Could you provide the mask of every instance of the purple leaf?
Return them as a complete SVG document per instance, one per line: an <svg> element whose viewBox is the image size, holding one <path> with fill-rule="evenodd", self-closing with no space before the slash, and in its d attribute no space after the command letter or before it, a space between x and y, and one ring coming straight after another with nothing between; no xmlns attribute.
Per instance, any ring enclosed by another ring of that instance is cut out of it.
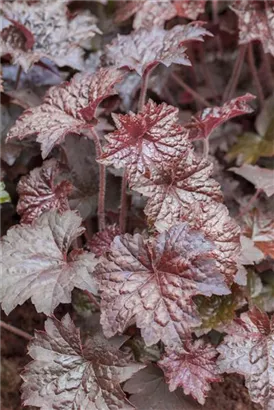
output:
<svg viewBox="0 0 274 410"><path fill-rule="evenodd" d="M102 68L95 75L85 74L76 74L70 82L66 82L50 88L40 106L26 110L19 118L9 132L8 139L16 138L20 140L31 136L37 134L37 141L41 143L42 155L44 159L56 144L61 144L64 140L67 134L72 133L80 134L93 126L91 122L94 118L96 108L100 104L103 99L115 94L114 85L123 79L123 71L112 68Z"/></svg>
<svg viewBox="0 0 274 410"><path fill-rule="evenodd" d="M131 361L128 354L122 352L99 333L89 336L82 342L79 329L75 326L68 314L60 321L53 317L47 319L45 325L45 332L36 332L35 337L28 346L29 354L34 360L27 365L22 376L24 382L22 388L23 392L22 397L24 405L31 405L42 408L71 409L107 410L118 409L130 410L134 408L127 399L119 384L131 377L136 372L146 366Z"/></svg>
<svg viewBox="0 0 274 410"><path fill-rule="evenodd" d="M222 381L216 364L216 360L218 353L213 346L204 342L203 339L199 339L192 342L191 340L187 340L180 346L175 349L166 348L166 351L162 358L158 363L158 364L163 371L171 392L175 391L179 387L183 387L184 392L186 395L191 394L200 404L204 404L206 396L210 389L210 383Z"/></svg>
<svg viewBox="0 0 274 410"><path fill-rule="evenodd" d="M21 214L21 223L30 223L38 217L44 212L55 209L63 212L69 209L68 196L72 190L72 184L68 181L63 181L57 184L55 181L59 170L58 163L53 159L43 162L42 167L33 169L29 175L22 177L17 186L17 191L19 195L19 200L17 206L17 211L20 216Z"/></svg>
<svg viewBox="0 0 274 410"><path fill-rule="evenodd" d="M60 215L55 211L42 214L33 225L19 225L12 227L2 239L2 252L4 259L1 296L2 308L8 314L18 305L24 303L27 299L31 298L38 312L49 314L61 303L71 303L71 291L75 287L95 293L97 291L94 280L91 275L97 262L95 256L79 249L68 252L72 241L82 234L84 230L81 226L81 218L72 211L67 211Z"/></svg>
<svg viewBox="0 0 274 410"><path fill-rule="evenodd" d="M170 230L159 235L154 240L146 241L140 234L116 236L108 253L96 270L96 274L102 294L102 309L101 322L106 336L110 337L118 332L123 332L133 321L139 327L146 344L151 345L158 342L160 338L165 344L180 343L180 337L189 333L192 327L200 324L200 320L197 314L196 308L192 301L194 295L202 294L209 296L213 294L229 294L229 289L225 286L223 276L219 273L212 255L213 245L199 232L190 230L188 224L184 223L173 226Z"/></svg>
<svg viewBox="0 0 274 410"><path fill-rule="evenodd" d="M265 192L268 197L272 196L274 193L274 170L262 168L256 165L255 166L247 164L245 164L240 167L234 167L229 170L241 176L252 183L256 188L261 190Z"/></svg>
<svg viewBox="0 0 274 410"><path fill-rule="evenodd" d="M241 314L241 318L235 320L231 326L227 327L226 331L228 334L217 349L220 354L218 364L222 372L231 373L238 373L245 376L246 386L248 389L252 401L261 404L265 410L271 410L274 405L274 386L273 382L274 362L274 346L273 317L270 321L267 314L262 312L255 306L252 310Z"/></svg>

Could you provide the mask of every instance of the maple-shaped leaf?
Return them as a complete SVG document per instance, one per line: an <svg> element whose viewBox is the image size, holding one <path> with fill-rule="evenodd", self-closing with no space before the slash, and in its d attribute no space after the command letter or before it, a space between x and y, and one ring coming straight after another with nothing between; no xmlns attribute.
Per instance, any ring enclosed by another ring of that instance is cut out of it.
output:
<svg viewBox="0 0 274 410"><path fill-rule="evenodd" d="M246 44L252 41L257 40L261 41L265 53L271 53L274 57L274 39L273 35L274 25L274 14L273 1L260 2L252 0L236 0L231 7L238 17L239 39L239 44Z"/></svg>
<svg viewBox="0 0 274 410"><path fill-rule="evenodd" d="M178 124L178 109L165 103L158 105L150 99L141 112L136 114L132 112L126 115L118 114L112 114L117 130L104 136L107 142L102 155L99 161L107 165L113 165L117 168L126 167L130 175L131 183L138 178L139 174L144 174L147 168L152 168L157 164L170 161L175 157L180 157L183 152L192 148L188 139L188 132Z"/></svg>
<svg viewBox="0 0 274 410"><path fill-rule="evenodd" d="M106 229L97 233L92 236L91 240L88 241L88 245L91 251L98 257L99 257L105 254L110 248L110 246L116 236L120 234L120 230L118 226L116 225L109 225Z"/></svg>
<svg viewBox="0 0 274 410"><path fill-rule="evenodd" d="M176 390L178 387L182 387L186 395L190 394L201 404L205 404L205 399L210 388L210 383L223 381L222 380L218 373L218 368L216 364L216 360L218 353L213 346L204 342L202 338L194 341L188 340L184 341L182 345L175 348L177 349L166 348L163 356L158 363L159 366L163 371L171 392Z"/></svg>
<svg viewBox="0 0 274 410"><path fill-rule="evenodd" d="M258 209L254 209L244 216L243 220L244 224L242 228L244 233L247 237L251 238L255 246L261 250L265 256L269 256L274 260L274 221L272 212L263 212Z"/></svg>
<svg viewBox="0 0 274 410"><path fill-rule="evenodd" d="M150 30L142 29L135 31L128 35L119 35L113 40L111 44L106 46L106 55L108 62L118 67L126 67L136 71L139 75L161 63L168 67L173 63L185 65L191 65L190 61L186 54L186 42L194 41L203 41L204 35L210 35L212 34L202 27L200 23L191 23L187 25L178 25L167 31L158 27L154 27Z"/></svg>
<svg viewBox="0 0 274 410"><path fill-rule="evenodd" d="M194 1L190 0L174 0L173 3L176 9L176 10L178 16L187 18L192 20L196 20L199 15L200 14L204 13L206 0L198 0Z"/></svg>
<svg viewBox="0 0 274 410"><path fill-rule="evenodd" d="M169 20L176 16L177 12L175 8L170 0L162 0L161 2L148 0L140 0L134 1L122 2L121 6L118 9L115 16L115 20L117 23L122 22L126 20L135 15L133 23L133 28L135 29L144 28L149 29L153 26L163 27L165 21Z"/></svg>
<svg viewBox="0 0 274 410"><path fill-rule="evenodd" d="M235 320L232 325L226 328L227 335L217 349L221 355L218 359L218 366L222 372L231 373L238 373L245 376L246 386L248 388L251 400L262 405L264 409L269 410L273 409L274 403L274 383L273 379L274 365L274 343L273 320L268 318L267 314L255 307L246 313L242 313L240 318Z"/></svg>
<svg viewBox="0 0 274 410"><path fill-rule="evenodd" d="M8 314L18 305L23 303L30 297L38 312L49 314L61 303L71 303L71 291L75 287L96 293L96 286L91 275L98 261L94 255L80 250L74 250L69 253L69 249L72 241L82 234L84 230L81 226L81 218L72 211L67 211L60 215L56 210L42 214L32 225L18 225L11 228L3 238L1 247L3 264L1 299L3 310Z"/></svg>
<svg viewBox="0 0 274 410"><path fill-rule="evenodd" d="M8 140L15 138L21 140L32 135L38 135L37 141L41 143L42 155L44 159L56 144L61 144L64 140L67 134L72 133L80 134L94 125L90 124L94 118L96 109L103 99L115 94L114 85L123 79L123 72L114 68L102 68L95 75L87 74L76 74L70 82L66 82L50 88L45 97L41 105L27 110L19 117L15 124L10 130L8 136Z"/></svg>
<svg viewBox="0 0 274 410"><path fill-rule="evenodd" d="M181 221L187 221L192 227L200 230L205 236L208 239L214 243L215 248L213 252L218 267L221 273L225 276L228 283L231 283L237 272L237 265L240 253L240 228L234 220L229 215L228 209L224 204L213 201L207 202L209 203L197 202L190 205L188 210L181 217ZM157 224L157 228L161 230L163 225L166 224L164 220Z"/></svg>
<svg viewBox="0 0 274 410"><path fill-rule="evenodd" d="M170 392L168 386L165 381L163 372L159 368L154 365L150 365L141 370L125 383L124 390L130 394L130 400L137 410L198 410L202 408L193 400L189 397L185 396L182 389L178 388L175 392Z"/></svg>
<svg viewBox="0 0 274 410"><path fill-rule="evenodd" d="M24 382L22 388L22 397L24 405L30 405L44 409L85 410L118 409L130 410L134 409L119 385L145 366L131 361L128 354L124 353L99 333L89 336L82 342L80 332L67 313L60 322L54 317L48 318L45 324L45 332L36 332L35 337L28 346L28 353L34 360L26 366L22 376Z"/></svg>
<svg viewBox="0 0 274 410"><path fill-rule="evenodd" d="M144 210L150 224L155 223L157 227L160 223L166 229L181 219L182 216L188 212L190 206L199 201L207 203L214 201L222 201L222 195L219 184L214 179L210 178L213 168L213 164L206 159L198 157L190 151L185 151L177 161L165 164L152 170L148 178L142 177L134 184L133 189L145 195L150 197Z"/></svg>
<svg viewBox="0 0 274 410"><path fill-rule="evenodd" d="M231 100L225 103L223 106L219 107L207 108L193 117L191 121L184 126L190 130L190 139L194 140L199 139L204 139L208 138L215 128L227 121L233 118L245 114L250 113L254 110L246 103L253 100L256 97L248 93L244 95Z"/></svg>
<svg viewBox="0 0 274 410"><path fill-rule="evenodd" d="M68 196L72 190L72 184L68 181L63 181L57 184L55 181L58 174L59 167L57 162L53 159L43 162L42 167L36 168L30 172L30 174L21 178L17 186L17 191L19 195L19 200L17 206L17 211L20 216L21 214L21 223L30 223L44 212L55 209L59 210L59 212L63 212L69 209Z"/></svg>
<svg viewBox="0 0 274 410"><path fill-rule="evenodd" d="M254 166L247 164L245 164L240 167L236 167L230 168L230 170L246 179L255 185L256 189L263 190L268 197L274 195L274 170L266 169L262 168L258 166Z"/></svg>
<svg viewBox="0 0 274 410"><path fill-rule="evenodd" d="M4 15L15 27L16 33L13 29L13 35L2 34L1 37L4 47L8 47L6 51L13 57L13 63L22 65L24 70L28 70L34 62L46 57L53 61L59 66L63 66L67 65L79 70L83 69L84 65L83 61L84 51L81 45L82 41L94 37L96 33L101 33L96 24L97 19L87 11L69 17L66 2L57 1L37 2L30 4L26 2L16 1L11 2L5 2L2 7ZM20 41L15 38L21 38Z"/></svg>
<svg viewBox="0 0 274 410"><path fill-rule="evenodd" d="M100 284L102 300L101 305L102 310L101 321L105 334L108 338L118 332L122 332L134 321L141 332L146 344L151 345L161 340L167 345L180 342L180 337L188 333L193 326L197 326L200 322L192 297L198 294L209 295L230 293L224 282L222 275L218 272L212 254L213 246L200 232L190 230L187 223L182 223L175 226L148 242L140 234L116 236L108 253L96 270L96 276Z"/></svg>

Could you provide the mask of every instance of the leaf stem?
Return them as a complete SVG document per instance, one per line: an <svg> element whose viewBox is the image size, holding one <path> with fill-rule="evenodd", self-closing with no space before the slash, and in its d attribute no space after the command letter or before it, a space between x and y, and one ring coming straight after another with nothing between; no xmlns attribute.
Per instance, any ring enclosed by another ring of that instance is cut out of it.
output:
<svg viewBox="0 0 274 410"><path fill-rule="evenodd" d="M223 102L227 101L227 100L231 99L234 94L235 90L237 86L242 69L242 68L247 47L246 43L245 45L240 46L239 50L233 69L232 74L230 78L226 88L223 95Z"/></svg>
<svg viewBox="0 0 274 410"><path fill-rule="evenodd" d="M17 89L20 81L22 70L22 69L21 65L19 65L16 76L15 85L15 90Z"/></svg>
<svg viewBox="0 0 274 410"><path fill-rule="evenodd" d="M101 231L105 229L105 203L106 181L106 169L105 165L101 164L99 164L99 190L98 205L98 209L97 213L98 215L98 219L99 231ZM92 134L95 146L96 154L97 158L99 158L100 157L102 153L102 149L100 139L94 128L91 128L91 134Z"/></svg>
<svg viewBox="0 0 274 410"><path fill-rule="evenodd" d="M147 90L148 86L149 77L151 73L156 66L156 65L145 70L142 77L142 80L140 94L138 105L138 110L139 112L142 111L146 101Z"/></svg>
<svg viewBox="0 0 274 410"><path fill-rule="evenodd" d="M171 76L181 87L191 94L193 98L204 106L208 107L212 107L212 105L198 93L185 83L176 73L172 73Z"/></svg>
<svg viewBox="0 0 274 410"><path fill-rule="evenodd" d="M209 137L203 139L203 155L206 159L208 157L209 151L209 142L208 138Z"/></svg>
<svg viewBox="0 0 274 410"><path fill-rule="evenodd" d="M274 88L274 84L271 66L270 60L270 56L264 52L263 46L261 44L260 51L261 51L262 65L263 77L267 86L267 88L271 94Z"/></svg>
<svg viewBox="0 0 274 410"><path fill-rule="evenodd" d="M33 336L13 326L8 324L1 320L0 321L0 327L7 330L12 333L21 337L29 341L33 339Z"/></svg>
<svg viewBox="0 0 274 410"><path fill-rule="evenodd" d="M87 295L91 303L94 304L100 311L100 304L94 296L93 294L92 296L92 293L86 290L84 290L84 294Z"/></svg>
<svg viewBox="0 0 274 410"><path fill-rule="evenodd" d="M248 45L248 58L249 66L253 79L255 86L257 90L259 103L261 103L260 104L261 109L264 103L264 96L262 88L258 75L255 63L253 48L253 46L251 42Z"/></svg>
<svg viewBox="0 0 274 410"><path fill-rule="evenodd" d="M121 192L120 211L119 225L120 231L121 233L125 233L126 229L127 213L127 170L125 167L122 181L121 188Z"/></svg>

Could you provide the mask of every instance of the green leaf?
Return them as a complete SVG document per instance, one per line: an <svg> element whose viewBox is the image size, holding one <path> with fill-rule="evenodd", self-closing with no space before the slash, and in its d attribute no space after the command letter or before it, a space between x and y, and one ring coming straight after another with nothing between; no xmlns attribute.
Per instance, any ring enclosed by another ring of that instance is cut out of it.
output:
<svg viewBox="0 0 274 410"><path fill-rule="evenodd" d="M245 303L242 291L237 285L234 285L231 290L231 294L227 295L221 296L214 295L210 297L200 296L195 297L194 300L197 307L202 321L202 325L196 328L196 332L202 333L206 333L213 329L217 330L220 329L234 319L235 313L236 310Z"/></svg>
<svg viewBox="0 0 274 410"><path fill-rule="evenodd" d="M7 203L7 202L11 202L11 199L8 192L5 190L5 186L4 182L1 181L0 184L0 204Z"/></svg>

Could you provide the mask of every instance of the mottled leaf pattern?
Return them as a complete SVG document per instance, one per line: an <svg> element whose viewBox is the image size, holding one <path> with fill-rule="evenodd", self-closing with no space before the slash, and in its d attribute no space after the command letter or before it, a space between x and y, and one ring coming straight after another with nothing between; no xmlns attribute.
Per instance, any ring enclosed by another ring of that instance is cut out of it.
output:
<svg viewBox="0 0 274 410"><path fill-rule="evenodd" d="M19 225L12 227L2 239L2 261L3 265L1 283L2 283L1 296L2 308L8 315L18 304L21 305L30 297L38 312L49 314L61 303L69 303L71 299L71 291L76 287L95 293L97 291L92 274L97 261L93 255L78 249L68 253L72 241L82 234L84 230L81 226L81 218L72 211L67 211L60 215L55 210L41 215L33 225Z"/></svg>
<svg viewBox="0 0 274 410"><path fill-rule="evenodd" d="M199 139L204 139L208 138L215 128L219 126L225 122L233 118L244 114L251 113L253 110L247 103L256 97L250 94L246 94L246 95L236 98L226 103L220 107L207 108L197 115L192 118L191 122L184 126L190 130L190 139L194 140Z"/></svg>
<svg viewBox="0 0 274 410"><path fill-rule="evenodd" d="M92 126L91 122L94 117L96 108L103 99L115 94L114 85L123 79L123 74L121 70L117 70L113 68L100 69L95 75L87 74L76 74L70 82L66 82L50 88L45 97L41 105L27 110L19 118L9 132L8 139L16 138L21 140L37 133L37 141L41 143L42 153L44 159L56 144L61 144L68 133L73 133L80 134Z"/></svg>
<svg viewBox="0 0 274 410"><path fill-rule="evenodd" d="M252 401L261 404L264 409L271 410L274 405L274 343L273 318L270 320L267 315L255 307L250 311L242 314L240 319L236 319L233 324L226 329L227 335L222 343L217 349L221 355L218 360L218 364L222 372L232 373L236 372L245 376L246 384Z"/></svg>
<svg viewBox="0 0 274 410"><path fill-rule="evenodd" d="M188 213L190 207L199 201L205 203L222 200L222 195L219 184L210 177L214 166L206 159L200 158L189 150L182 154L181 158L173 163L163 164L161 168L155 168L147 177L142 177L134 184L133 189L149 197L145 210L147 216L150 224L155 223L166 228L171 226L183 217L184 214Z"/></svg>
<svg viewBox="0 0 274 410"><path fill-rule="evenodd" d="M22 177L17 186L17 191L19 195L19 200L17 206L17 211L20 216L21 214L21 223L30 223L38 217L44 212L56 209L60 212L63 212L69 209L68 196L72 190L72 184L68 181L63 181L57 184L55 181L59 171L58 164L54 159L43 162L42 167L33 169L29 175Z"/></svg>
<svg viewBox="0 0 274 410"><path fill-rule="evenodd" d="M160 339L168 346L180 342L180 337L189 332L193 326L197 326L200 322L195 306L191 300L194 295L201 294L209 296L213 294L228 294L229 291L216 267L212 254L213 246L199 232L191 231L185 222L174 226L168 231L161 234L154 239L148 242L139 234L132 236L128 234L115 238L108 253L96 270L96 274L102 294L102 309L101 322L105 333L108 338L118 332L122 332L134 321L139 328L147 345L152 345Z"/></svg>
<svg viewBox="0 0 274 410"><path fill-rule="evenodd" d="M178 16L187 18L193 20L197 19L198 16L205 11L205 6L206 0L194 0L196 1L188 0L174 0L173 3L176 9L177 13Z"/></svg>
<svg viewBox="0 0 274 410"><path fill-rule="evenodd" d="M185 43L191 41L203 41L203 37L211 34L199 24L190 24L186 25L178 25L167 31L158 27L154 27L150 30L140 29L128 35L119 35L111 44L106 46L106 55L108 62L118 67L127 67L136 71L140 76L147 70L161 63L168 67L173 63L185 65L191 65L190 61L186 54L186 48Z"/></svg>
<svg viewBox="0 0 274 410"><path fill-rule="evenodd" d="M187 340L180 346L175 349L166 348L165 353L158 364L163 371L171 392L176 390L178 387L182 387L186 395L190 394L201 404L205 404L205 399L210 388L210 383L223 381L219 375L218 368L216 364L216 360L218 353L213 346L204 342L203 339L193 341Z"/></svg>
<svg viewBox="0 0 274 410"><path fill-rule="evenodd" d="M119 226L115 225L109 225L105 230L98 232L92 236L91 240L89 240L88 245L92 252L98 257L102 256L103 255L110 250L110 246L115 237L120 234Z"/></svg>
<svg viewBox="0 0 274 410"><path fill-rule="evenodd" d="M76 15L74 18L68 18L66 2L57 1L37 2L30 5L26 2L15 1L4 3L3 8L4 15L14 24L16 28L23 30L23 35L27 32L32 36L33 44L26 46L26 42L15 41L14 37L12 42L10 36L7 42L4 35L2 39L10 51L15 63L19 63L26 71L35 62L46 56L60 66L67 65L77 69L84 69L83 58L84 51L80 45L82 41L92 37L100 31L96 25L96 18L87 12Z"/></svg>
<svg viewBox="0 0 274 410"><path fill-rule="evenodd" d="M106 165L113 165L117 168L126 167L130 176L130 182L132 183L137 179L140 174L144 174L148 168L152 168L158 164L166 163L174 158L179 157L184 151L192 149L188 138L188 132L178 124L178 109L165 103L158 105L150 99L142 111L137 114L131 112L125 115L117 114L112 114L117 130L104 136L108 142L104 148L100 161Z"/></svg>
<svg viewBox="0 0 274 410"><path fill-rule="evenodd" d="M246 44L256 40L260 40L264 49L265 53L270 53L274 56L274 39L273 35L274 25L274 10L272 1L260 2L245 0L236 0L231 7L238 17L239 39L239 44Z"/></svg>
<svg viewBox="0 0 274 410"><path fill-rule="evenodd" d="M25 405L31 405L46 409L58 408L60 410L76 409L83 410L114 410L118 409L129 410L134 408L127 399L119 385L145 366L130 361L129 356L121 351L99 333L89 336L85 341L81 341L80 330L76 327L68 314L60 321L53 317L46 320L45 327L45 332L36 332L35 337L29 344L29 354L34 360L27 365L22 376L24 381L22 398Z"/></svg>

